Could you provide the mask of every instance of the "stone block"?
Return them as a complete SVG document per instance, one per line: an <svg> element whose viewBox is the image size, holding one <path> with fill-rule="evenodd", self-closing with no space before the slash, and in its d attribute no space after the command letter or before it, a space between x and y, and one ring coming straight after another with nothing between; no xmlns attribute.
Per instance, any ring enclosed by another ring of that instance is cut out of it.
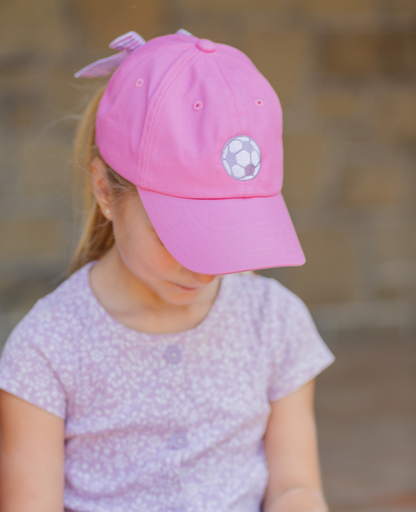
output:
<svg viewBox="0 0 416 512"><path fill-rule="evenodd" d="M285 164L283 194L289 207L307 207L312 205L315 198L317 181L325 142L323 136L305 135L291 135L284 135L284 158Z"/></svg>
<svg viewBox="0 0 416 512"><path fill-rule="evenodd" d="M28 49L31 51L45 50L49 53L60 52L68 47L68 41L66 38L67 31L65 29L66 21L64 13L60 9L58 3L53 0L38 0L35 2L28 0L14 0L12 1L5 1L0 3L0 46L9 49Z"/></svg>
<svg viewBox="0 0 416 512"><path fill-rule="evenodd" d="M416 227L411 228L407 227L407 228L391 230L383 229L374 233L374 240L375 250L378 255L380 261L385 262L407 261L405 262L416 261Z"/></svg>
<svg viewBox="0 0 416 512"><path fill-rule="evenodd" d="M403 19L403 21L410 22L414 21L416 18L416 2L413 0L390 0L385 3L389 13L395 18Z"/></svg>
<svg viewBox="0 0 416 512"><path fill-rule="evenodd" d="M379 205L398 204L405 197L406 191L406 183L404 175L399 170L394 168L373 167L355 168L345 170L344 182L340 192L340 197L342 204L354 207L369 207Z"/></svg>
<svg viewBox="0 0 416 512"><path fill-rule="evenodd" d="M32 79L36 82L35 76L28 73L26 66L30 63L20 54L16 54L0 59L0 128L3 142L17 136L22 134L25 130L33 126L39 112L39 104L37 104L38 97L36 87L31 90L30 83Z"/></svg>
<svg viewBox="0 0 416 512"><path fill-rule="evenodd" d="M306 257L306 264L301 267L290 267L266 271L267 275L275 277L291 290L298 295L308 304L322 304L336 302L350 301L354 299L354 282L356 271L352 241L349 233L333 231L322 231L318 232L297 232Z"/></svg>
<svg viewBox="0 0 416 512"><path fill-rule="evenodd" d="M182 10L192 9L203 10L210 10L218 12L225 11L234 11L237 17L242 10L253 10L272 9L277 10L286 8L291 4L290 0L226 0L228 1L221 0L180 0L179 4Z"/></svg>
<svg viewBox="0 0 416 512"><path fill-rule="evenodd" d="M310 36L303 32L288 32L270 33L249 31L247 37L247 42L246 53L251 58L258 69L264 74L276 91L281 101L284 108L291 104L295 96L305 77L307 70L307 62L309 54L309 49L311 45Z"/></svg>
<svg viewBox="0 0 416 512"><path fill-rule="evenodd" d="M387 94L380 95L378 99L378 108L376 108L375 124L376 133L382 138L394 139L399 141L416 143L416 94L413 84L412 87L404 90L401 88L398 90L392 88Z"/></svg>
<svg viewBox="0 0 416 512"><path fill-rule="evenodd" d="M330 76L337 76L347 79L367 78L375 75L388 76L405 76L410 75L416 71L416 35L409 32L389 32L356 33L329 33L322 36L320 43L320 66L323 73Z"/></svg>
<svg viewBox="0 0 416 512"><path fill-rule="evenodd" d="M411 289L411 288L416 289L416 251L413 260L394 260L386 261L378 265L377 271L380 285L384 294L388 293L397 295L398 290Z"/></svg>
<svg viewBox="0 0 416 512"><path fill-rule="evenodd" d="M0 258L28 257L45 254L56 253L62 251L63 231L63 224L57 219L21 219L2 221L0 223L0 238L3 242L0 246Z"/></svg>
<svg viewBox="0 0 416 512"><path fill-rule="evenodd" d="M84 28L86 41L91 48L109 53L108 46L111 41L124 33L134 30L147 39L164 34L167 21L165 14L166 10L163 0L119 0L115 2L111 0L74 0L72 7L77 18Z"/></svg>
<svg viewBox="0 0 416 512"><path fill-rule="evenodd" d="M33 195L47 196L54 200L70 197L71 191L70 167L71 153L70 149L66 146L52 145L39 145L27 146L22 150L18 158L19 187L22 195L27 196L35 196Z"/></svg>
<svg viewBox="0 0 416 512"><path fill-rule="evenodd" d="M46 98L45 107L55 115L57 116L58 126L60 125L59 118L62 116L67 116L76 113L78 114L79 106L84 98L85 94L79 90L80 81L73 77L72 69L68 66L62 67L55 67L50 74L45 85L46 93ZM95 88L96 84L95 81L91 84L91 88Z"/></svg>
<svg viewBox="0 0 416 512"><path fill-rule="evenodd" d="M366 14L375 12L377 7L375 0L335 0L337 1L329 0L301 0L301 9L314 15L322 16L333 15L344 16L350 14Z"/></svg>
<svg viewBox="0 0 416 512"><path fill-rule="evenodd" d="M344 119L348 120L354 117L359 112L360 104L360 99L355 95L344 92L336 92L326 93L324 92L317 96L315 105L316 113L320 116L330 119Z"/></svg>
<svg viewBox="0 0 416 512"><path fill-rule="evenodd" d="M204 0L195 2L191 0L180 12L180 24L197 37L206 38L234 46L247 54L248 48L246 35L247 31L264 33L275 32L280 29L286 30L287 20L293 20L293 4L288 0L283 0L274 2L266 0L254 3L249 1L245 2L205 2Z"/></svg>

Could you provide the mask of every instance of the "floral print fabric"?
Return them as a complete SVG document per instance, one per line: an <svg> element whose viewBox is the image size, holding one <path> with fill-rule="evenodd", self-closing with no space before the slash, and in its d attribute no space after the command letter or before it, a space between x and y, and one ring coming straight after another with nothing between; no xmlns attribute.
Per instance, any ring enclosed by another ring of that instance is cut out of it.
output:
<svg viewBox="0 0 416 512"><path fill-rule="evenodd" d="M76 512L259 512L268 477L262 446L262 439L267 425L271 402L291 393L314 377L333 361L333 356L321 339L304 304L275 280L252 274L233 274L222 277L219 293L207 317L195 329L175 334L146 334L129 329L112 318L97 301L89 285L88 272L92 264L88 264L73 275L52 293L41 299L15 329L7 341L0 363L0 387L5 390L65 420L65 511Z"/></svg>

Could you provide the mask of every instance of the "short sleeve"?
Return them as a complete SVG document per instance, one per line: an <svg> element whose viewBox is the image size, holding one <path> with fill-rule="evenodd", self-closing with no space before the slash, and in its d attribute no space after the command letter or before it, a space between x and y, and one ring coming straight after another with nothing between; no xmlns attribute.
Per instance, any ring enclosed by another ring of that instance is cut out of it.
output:
<svg viewBox="0 0 416 512"><path fill-rule="evenodd" d="M61 313L50 308L43 308L39 302L17 326L8 338L0 360L0 388L65 420L66 416L68 398L74 383L74 373L75 369L72 355L68 350L60 328L65 319Z"/></svg>
<svg viewBox="0 0 416 512"><path fill-rule="evenodd" d="M285 301L280 300L276 307L280 310L275 312L281 326L280 332L269 332L272 354L272 367L268 390L268 397L270 402L284 397L295 391L315 377L334 361L334 357L320 336L305 304L296 296L285 289Z"/></svg>

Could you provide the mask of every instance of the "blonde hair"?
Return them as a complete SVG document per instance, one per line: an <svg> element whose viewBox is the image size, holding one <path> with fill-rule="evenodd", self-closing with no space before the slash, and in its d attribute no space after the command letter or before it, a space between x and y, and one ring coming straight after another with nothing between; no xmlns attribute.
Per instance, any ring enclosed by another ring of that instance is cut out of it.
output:
<svg viewBox="0 0 416 512"><path fill-rule="evenodd" d="M92 191L91 181L92 169L92 161L97 157L102 158L98 149L95 138L96 133L95 126L97 111L102 96L105 90L105 85L96 91L87 106L81 120L76 134L74 148L74 191L77 197L80 190L80 176L82 172L82 207L83 217L82 221L83 227L81 236L72 259L70 268L71 274L89 262L100 259L114 244L113 224L104 216L98 204ZM107 180L111 196L119 197L127 193L137 193L136 187L130 182L121 176L106 164L107 168Z"/></svg>

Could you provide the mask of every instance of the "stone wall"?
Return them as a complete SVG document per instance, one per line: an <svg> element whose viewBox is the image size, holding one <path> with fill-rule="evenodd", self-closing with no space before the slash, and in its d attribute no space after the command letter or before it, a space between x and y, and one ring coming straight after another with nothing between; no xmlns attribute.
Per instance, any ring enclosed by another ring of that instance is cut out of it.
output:
<svg viewBox="0 0 416 512"><path fill-rule="evenodd" d="M416 284L415 160L416 154L416 2L410 0L119 0L4 0L0 6L0 341L38 298L53 288L65 277L74 237L71 204L70 150L76 118L96 81L75 80L72 73L93 60L111 54L107 46L112 39L132 29L149 38L184 27L196 35L236 46L248 54L277 90L284 110L285 175L284 194L308 260L304 267L266 270L303 298L311 308L320 327L331 330L370 327L413 328Z"/></svg>

